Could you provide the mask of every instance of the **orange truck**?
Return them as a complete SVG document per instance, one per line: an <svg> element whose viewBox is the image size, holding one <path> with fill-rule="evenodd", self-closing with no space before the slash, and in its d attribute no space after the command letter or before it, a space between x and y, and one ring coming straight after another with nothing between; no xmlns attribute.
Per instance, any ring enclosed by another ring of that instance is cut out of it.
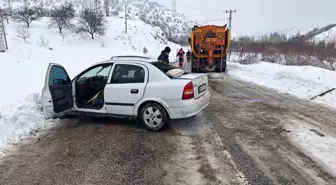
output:
<svg viewBox="0 0 336 185"><path fill-rule="evenodd" d="M190 35L189 42L191 49L191 64L192 72L198 72L202 71L209 72L226 72L226 57L229 50L230 40L230 32L226 25L222 26L212 25L206 25L204 26L194 26L192 30Z"/></svg>

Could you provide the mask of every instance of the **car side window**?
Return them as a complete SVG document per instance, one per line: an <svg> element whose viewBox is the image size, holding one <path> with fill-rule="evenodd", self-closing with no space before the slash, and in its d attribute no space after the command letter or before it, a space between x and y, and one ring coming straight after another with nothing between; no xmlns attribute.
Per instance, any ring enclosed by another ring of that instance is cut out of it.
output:
<svg viewBox="0 0 336 185"><path fill-rule="evenodd" d="M95 76L100 76L107 80L108 77L112 66L112 64L108 63L109 64L104 64L98 65L88 70L82 74L78 77L77 81L82 79L86 79L91 78Z"/></svg>
<svg viewBox="0 0 336 185"><path fill-rule="evenodd" d="M71 83L71 81L68 76L66 72L62 67L58 66L52 66L50 71L49 78L49 83L48 81L49 86L52 85L67 85L67 84Z"/></svg>
<svg viewBox="0 0 336 185"><path fill-rule="evenodd" d="M116 65L113 71L111 81L110 83L113 84L132 83L144 83L145 81L145 72L144 68L136 65L124 64L119 64L117 65Z"/></svg>

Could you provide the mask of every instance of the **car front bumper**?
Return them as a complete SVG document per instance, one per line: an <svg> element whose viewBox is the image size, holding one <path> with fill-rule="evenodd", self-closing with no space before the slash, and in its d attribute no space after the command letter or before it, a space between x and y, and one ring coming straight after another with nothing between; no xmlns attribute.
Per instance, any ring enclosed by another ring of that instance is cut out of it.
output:
<svg viewBox="0 0 336 185"><path fill-rule="evenodd" d="M197 114L202 111L202 110L208 106L210 98L210 92L208 91L207 93L202 96L197 98L198 99L186 100L182 100L169 102L168 112L171 119L179 119L191 117Z"/></svg>

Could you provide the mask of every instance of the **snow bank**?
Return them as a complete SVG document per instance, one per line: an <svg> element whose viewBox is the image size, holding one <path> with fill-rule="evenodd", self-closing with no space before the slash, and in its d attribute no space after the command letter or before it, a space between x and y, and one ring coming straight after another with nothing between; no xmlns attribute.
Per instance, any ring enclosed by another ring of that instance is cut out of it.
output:
<svg viewBox="0 0 336 185"><path fill-rule="evenodd" d="M109 59L114 55L143 55L143 49L145 46L148 50L147 56L156 59L165 46L169 45L174 52L180 46L169 42L161 37L156 37L163 32L160 28L146 24L140 20L128 20L128 33L124 34L124 19L116 18L109 18L106 36L102 37L97 37L94 41L90 37L84 38L77 35L73 35L69 30L64 30L64 36L59 34L57 28L47 28L48 18L33 23L29 31L32 37L25 42L21 39L17 37L16 28L22 26L22 24L11 22L6 27L8 37L9 51L5 53L0 53L0 77L3 89L0 93L0 150L12 143L19 141L23 137L29 135L31 131L53 125L54 122L45 121L39 108L41 105L37 102L38 96L43 86L47 67L50 62L59 63L65 67L71 78L94 63ZM171 60L176 59L172 51ZM26 98L28 94L34 94L33 98L30 96Z"/></svg>
<svg viewBox="0 0 336 185"><path fill-rule="evenodd" d="M41 130L48 128L57 122L56 120L45 120L41 111L42 109L39 97L39 94L30 94L32 95L27 95L26 99L16 104L4 106L0 108L0 150L0 157L4 155L5 148L6 150L10 144L19 142L24 138L28 136L35 135Z"/></svg>
<svg viewBox="0 0 336 185"><path fill-rule="evenodd" d="M296 123L294 124L290 124L286 125L286 129L292 131L288 135L294 144L303 150L305 154L309 155L309 157L320 164L333 175L336 177L336 135L327 133L327 130L323 130L304 123ZM320 135L323 134L323 136Z"/></svg>
<svg viewBox="0 0 336 185"><path fill-rule="evenodd" d="M310 100L310 98L328 90L336 87L336 72L320 68L308 66L288 66L277 64L262 62L254 64L246 65L230 62L228 64L228 74L234 77L247 81L251 82L273 89L282 93L287 93L295 96L299 98ZM319 97L314 100L319 103L333 107L336 107L336 91L327 94L322 97Z"/></svg>

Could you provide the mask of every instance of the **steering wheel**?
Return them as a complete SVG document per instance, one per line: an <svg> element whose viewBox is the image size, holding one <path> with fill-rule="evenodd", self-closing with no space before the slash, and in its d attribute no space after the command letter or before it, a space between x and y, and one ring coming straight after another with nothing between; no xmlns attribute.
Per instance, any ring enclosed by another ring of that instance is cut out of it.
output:
<svg viewBox="0 0 336 185"><path fill-rule="evenodd" d="M102 84L103 76L92 76L94 77L90 78L90 83L91 87L92 87L96 90L101 90L103 88L104 84L103 82Z"/></svg>

